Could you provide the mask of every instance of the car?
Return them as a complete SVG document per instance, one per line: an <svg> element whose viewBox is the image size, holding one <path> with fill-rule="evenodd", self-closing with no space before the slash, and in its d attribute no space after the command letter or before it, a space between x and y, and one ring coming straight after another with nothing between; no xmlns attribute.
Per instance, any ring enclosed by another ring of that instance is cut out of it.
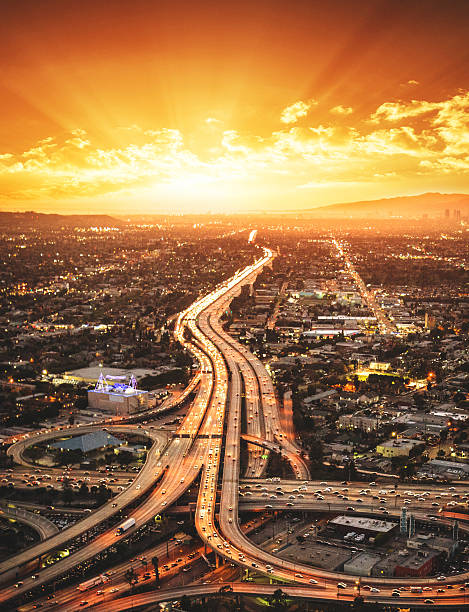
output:
<svg viewBox="0 0 469 612"><path fill-rule="evenodd" d="M19 582L18 582L13 586L16 588L21 588L19 587L23 586L23 582L21 581Z"/></svg>
<svg viewBox="0 0 469 612"><path fill-rule="evenodd" d="M303 575L300 573L295 573L295 577L299 578L303 578Z"/></svg>
<svg viewBox="0 0 469 612"><path fill-rule="evenodd" d="M110 589L110 593L115 593L119 591L119 588L117 587L112 587L114 588Z"/></svg>
<svg viewBox="0 0 469 612"><path fill-rule="evenodd" d="M314 579L310 578L312 579L309 579L309 583L312 584L318 584L318 581Z"/></svg>
<svg viewBox="0 0 469 612"><path fill-rule="evenodd" d="M373 593L379 593L380 591L381 590L375 587L371 587L373 588L370 588L370 592Z"/></svg>
<svg viewBox="0 0 469 612"><path fill-rule="evenodd" d="M340 582L337 584L337 588L340 589L346 589L347 587L346 583L342 582Z"/></svg>
<svg viewBox="0 0 469 612"><path fill-rule="evenodd" d="M435 603L433 599L428 598L424 600L424 603L427 604L433 604Z"/></svg>
<svg viewBox="0 0 469 612"><path fill-rule="evenodd" d="M393 591L392 594L393 597L400 597L400 592L398 591Z"/></svg>

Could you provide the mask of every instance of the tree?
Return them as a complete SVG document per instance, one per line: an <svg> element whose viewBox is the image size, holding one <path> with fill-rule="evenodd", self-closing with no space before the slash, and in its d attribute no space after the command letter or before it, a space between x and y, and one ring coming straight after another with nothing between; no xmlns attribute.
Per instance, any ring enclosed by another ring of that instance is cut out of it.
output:
<svg viewBox="0 0 469 612"><path fill-rule="evenodd" d="M124 576L129 585L132 591L133 590L133 586L138 582L138 577L133 568L134 567L130 567L125 573Z"/></svg>
<svg viewBox="0 0 469 612"><path fill-rule="evenodd" d="M157 556L153 556L151 560L152 563L154 568L155 574L155 579L158 583L159 579L159 560Z"/></svg>
<svg viewBox="0 0 469 612"><path fill-rule="evenodd" d="M278 612L285 612L288 606L286 596L284 592L280 589L277 589L269 598L269 607L271 607Z"/></svg>
<svg viewBox="0 0 469 612"><path fill-rule="evenodd" d="M71 488L69 487L65 487L62 494L63 500L66 505L70 505L73 500L74 496L74 494Z"/></svg>
<svg viewBox="0 0 469 612"><path fill-rule="evenodd" d="M193 609L192 603L190 599L187 595L183 595L183 596L177 603L177 608L185 611L186 612L191 612Z"/></svg>
<svg viewBox="0 0 469 612"><path fill-rule="evenodd" d="M89 496L89 490L88 486L85 482L81 484L78 492L80 497L84 498Z"/></svg>

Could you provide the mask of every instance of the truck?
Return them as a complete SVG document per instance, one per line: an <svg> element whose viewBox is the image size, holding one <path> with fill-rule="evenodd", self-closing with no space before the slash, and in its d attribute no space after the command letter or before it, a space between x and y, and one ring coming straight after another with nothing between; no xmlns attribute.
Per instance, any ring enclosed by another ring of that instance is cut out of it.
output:
<svg viewBox="0 0 469 612"><path fill-rule="evenodd" d="M120 525L118 527L116 532L116 536L120 536L128 530L135 525L135 519L133 518L129 518Z"/></svg>
<svg viewBox="0 0 469 612"><path fill-rule="evenodd" d="M102 574L98 576L88 580L78 585L77 590L81 591L82 592L101 584L106 583L109 579L110 578Z"/></svg>

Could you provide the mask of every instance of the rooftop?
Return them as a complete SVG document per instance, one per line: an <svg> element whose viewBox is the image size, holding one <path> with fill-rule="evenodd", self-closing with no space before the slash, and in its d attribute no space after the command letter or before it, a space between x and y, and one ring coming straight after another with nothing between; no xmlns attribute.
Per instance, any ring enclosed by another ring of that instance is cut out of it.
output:
<svg viewBox="0 0 469 612"><path fill-rule="evenodd" d="M347 527L379 532L386 533L396 527L397 523L388 521L364 517L341 515L329 521L330 524L335 525L347 526Z"/></svg>
<svg viewBox="0 0 469 612"><path fill-rule="evenodd" d="M80 450L84 453L109 446L117 447L122 445L123 441L108 433L107 431L102 430L94 432L60 441L52 444L51 447L63 450Z"/></svg>

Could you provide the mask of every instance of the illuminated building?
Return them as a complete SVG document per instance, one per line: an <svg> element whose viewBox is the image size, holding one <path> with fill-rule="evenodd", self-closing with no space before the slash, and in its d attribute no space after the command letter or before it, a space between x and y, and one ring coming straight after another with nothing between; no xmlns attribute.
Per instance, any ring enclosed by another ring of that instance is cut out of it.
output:
<svg viewBox="0 0 469 612"><path fill-rule="evenodd" d="M127 377L106 376L101 375L95 389L88 391L88 399L89 407L98 410L118 416L124 416L142 411L148 408L148 391L138 390L136 381L132 374L128 385L121 380ZM109 383L109 380L117 382Z"/></svg>

